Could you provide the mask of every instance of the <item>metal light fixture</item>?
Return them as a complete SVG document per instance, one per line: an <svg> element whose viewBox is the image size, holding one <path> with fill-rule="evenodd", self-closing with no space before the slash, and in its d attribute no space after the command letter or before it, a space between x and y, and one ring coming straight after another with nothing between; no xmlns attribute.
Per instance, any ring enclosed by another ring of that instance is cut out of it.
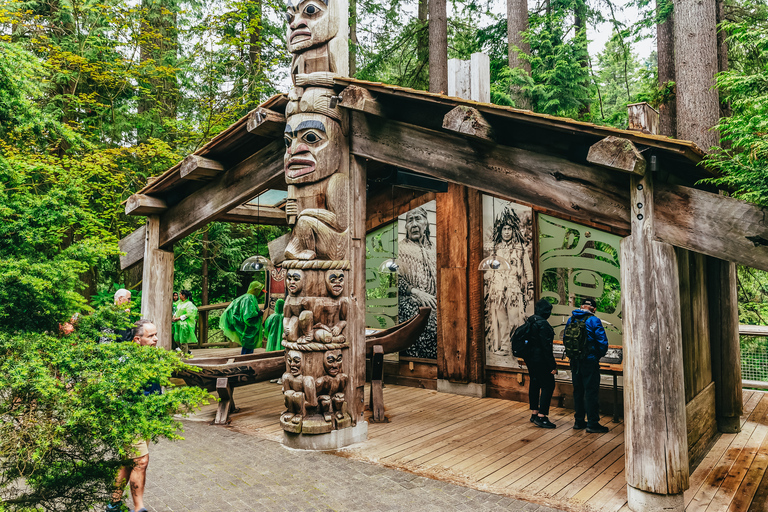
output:
<svg viewBox="0 0 768 512"><path fill-rule="evenodd" d="M242 264L239 271L247 272L270 271L275 267L271 261L271 260L259 254L257 254L246 259ZM260 225L259 219L260 211L260 194L257 198L257 221L256 226Z"/></svg>
<svg viewBox="0 0 768 512"><path fill-rule="evenodd" d="M379 267L379 273L395 273L399 270L399 266L395 258L394 250L395 244L395 236L397 229L396 219L394 213L394 186L391 186L391 193L392 217L395 225L392 231L392 253L391 257L382 262Z"/></svg>
<svg viewBox="0 0 768 512"><path fill-rule="evenodd" d="M509 261L504 258L497 256L496 251L496 244L494 239L492 254L482 260L479 265L478 270L482 271L499 270L511 270L512 267ZM495 213L495 198L491 196L492 206L493 229L495 229L495 224L496 220Z"/></svg>

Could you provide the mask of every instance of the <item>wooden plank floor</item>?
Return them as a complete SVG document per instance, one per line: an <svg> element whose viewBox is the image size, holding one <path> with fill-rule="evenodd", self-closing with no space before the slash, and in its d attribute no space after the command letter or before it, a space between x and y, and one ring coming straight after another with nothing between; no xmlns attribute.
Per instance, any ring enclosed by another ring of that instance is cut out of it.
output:
<svg viewBox="0 0 768 512"><path fill-rule="evenodd" d="M590 434L572 429L572 411L556 407L550 411L550 418L559 428L550 430L537 428L530 423L527 404L499 399L480 399L400 386L389 385L383 390L389 423L369 425L369 437L366 443L337 452L341 456L370 462L566 510L581 510L607 512L628 511L624 463L624 425L612 423L608 415L601 422L611 428L607 434ZM722 435L691 476L691 488L685 493L686 511L768 512L768 392L744 391L745 414L742 418L742 433ZM260 383L235 389L235 399L240 412L233 415L231 429L277 441L283 436L277 419L284 406L277 384ZM215 405L208 405L192 419L211 422L215 414Z"/></svg>

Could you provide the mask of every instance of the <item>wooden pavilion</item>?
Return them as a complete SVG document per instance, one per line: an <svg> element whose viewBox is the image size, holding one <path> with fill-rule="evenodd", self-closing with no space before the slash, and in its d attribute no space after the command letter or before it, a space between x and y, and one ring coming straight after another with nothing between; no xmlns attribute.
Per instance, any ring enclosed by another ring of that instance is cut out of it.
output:
<svg viewBox="0 0 768 512"><path fill-rule="evenodd" d="M528 205L533 211L620 236L623 345L623 399L627 493L633 510L681 510L692 470L720 432L738 432L743 408L739 349L735 262L768 271L768 225L762 208L727 197L699 180L713 176L701 162L704 154L693 143L387 85L346 78L334 78L335 100L344 112L343 128L348 136L350 165L357 177L351 210L370 232L417 206L435 199L437 220L437 360L392 363L396 381L460 394L520 398L519 373L487 366L484 362L482 277L477 269L482 257L482 194ZM146 225L120 241L123 269L144 261L142 315L157 322L160 342L170 347L173 244L212 221L286 223L284 210L244 204L268 189L286 190L283 166L286 96L278 94L128 199L126 214L147 216ZM448 184L445 192L440 192L377 186L377 178L394 170L404 170ZM360 415L365 370L358 357L353 368L354 412ZM365 301L364 286L358 278L351 293L358 303ZM358 228L353 243L362 237Z"/></svg>

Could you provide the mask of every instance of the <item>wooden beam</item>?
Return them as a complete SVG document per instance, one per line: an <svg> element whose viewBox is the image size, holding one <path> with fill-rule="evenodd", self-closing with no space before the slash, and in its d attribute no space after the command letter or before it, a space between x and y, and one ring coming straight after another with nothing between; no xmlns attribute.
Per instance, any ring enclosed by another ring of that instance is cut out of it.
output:
<svg viewBox="0 0 768 512"><path fill-rule="evenodd" d="M614 136L610 136L603 139L590 147L587 159L588 162L613 170L639 175L644 175L646 168L646 160L630 140Z"/></svg>
<svg viewBox="0 0 768 512"><path fill-rule="evenodd" d="M485 141L494 141L495 137L493 129L489 122L485 118L477 109L466 106L458 106L445 115L442 124L443 128L449 130L478 139Z"/></svg>
<svg viewBox="0 0 768 512"><path fill-rule="evenodd" d="M220 215L245 202L267 188L270 181L283 175L283 157L285 150L283 140L275 140L247 159L221 174L213 181L185 198L166 212L161 218L160 235L160 247L168 246L190 234L215 219Z"/></svg>
<svg viewBox="0 0 768 512"><path fill-rule="evenodd" d="M629 208L628 176L599 168L581 165L550 155L544 155L516 148L496 145L479 149L476 144L461 136L430 130L352 111L350 152L359 156L405 168L443 180L464 185L521 202L541 206L553 212L627 230L629 226Z"/></svg>
<svg viewBox="0 0 768 512"><path fill-rule="evenodd" d="M218 217L216 221L227 222L266 225L287 226L287 223L285 211L278 208L247 205L243 205L234 208L228 212Z"/></svg>
<svg viewBox="0 0 768 512"><path fill-rule="evenodd" d="M350 150L355 155L415 171L443 180L472 187L488 193L545 209L549 214L566 216L576 222L580 221L599 228L629 231L629 174L613 172L599 167L582 165L557 157L504 146L488 146L481 148L461 136L430 130L353 111ZM768 271L768 225L765 221L766 211L750 203L679 185L657 183L655 189L656 219L655 235L657 240L707 255Z"/></svg>
<svg viewBox="0 0 768 512"><path fill-rule="evenodd" d="M367 112L379 116L385 116L385 111L381 104L376 101L368 90L362 87L351 85L345 88L340 94L342 99L339 105L343 107L363 112Z"/></svg>
<svg viewBox="0 0 768 512"><path fill-rule="evenodd" d="M257 108L250 113L248 117L246 129L251 134L270 138L281 137L285 128L286 119L284 115L269 109L263 108Z"/></svg>
<svg viewBox="0 0 768 512"><path fill-rule="evenodd" d="M206 181L210 181L214 177L222 173L225 169L223 164L214 160L193 154L188 156L181 162L180 175L181 179Z"/></svg>
<svg viewBox="0 0 768 512"><path fill-rule="evenodd" d="M142 216L155 215L163 212L167 210L167 205L163 199L141 194L134 194L126 200L125 213L127 215L133 215Z"/></svg>
<svg viewBox="0 0 768 512"><path fill-rule="evenodd" d="M676 185L666 184L656 188L657 221L656 232L656 239L696 252L724 260L763 270L768 270L768 223L766 219L768 212L764 209L747 202L700 190Z"/></svg>
<svg viewBox="0 0 768 512"><path fill-rule="evenodd" d="M139 262L144 258L144 251L146 231L146 225L140 227L122 239L118 243L119 251L126 254L120 256L120 262L121 270L125 270Z"/></svg>

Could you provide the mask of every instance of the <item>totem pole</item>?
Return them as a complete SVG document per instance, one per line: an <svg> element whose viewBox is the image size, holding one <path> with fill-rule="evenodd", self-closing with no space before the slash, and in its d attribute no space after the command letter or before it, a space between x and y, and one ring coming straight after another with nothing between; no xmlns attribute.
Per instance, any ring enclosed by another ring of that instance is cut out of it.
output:
<svg viewBox="0 0 768 512"><path fill-rule="evenodd" d="M333 87L333 77L348 75L348 6L346 0L305 0L295 4L289 0L287 11L288 27L287 42L292 58L291 73L294 87L290 93L286 113L284 169L288 190L286 209L288 223L292 229L285 251L286 291L283 344L286 349L286 372L282 379L286 410L279 418L284 431L302 436L324 434L356 425L357 419L350 411L350 379L343 365L355 363L349 359L351 337L358 335L347 327L355 309L350 306L349 276L353 269L350 263L352 242L350 230L351 206L348 141L345 115L338 106Z"/></svg>

